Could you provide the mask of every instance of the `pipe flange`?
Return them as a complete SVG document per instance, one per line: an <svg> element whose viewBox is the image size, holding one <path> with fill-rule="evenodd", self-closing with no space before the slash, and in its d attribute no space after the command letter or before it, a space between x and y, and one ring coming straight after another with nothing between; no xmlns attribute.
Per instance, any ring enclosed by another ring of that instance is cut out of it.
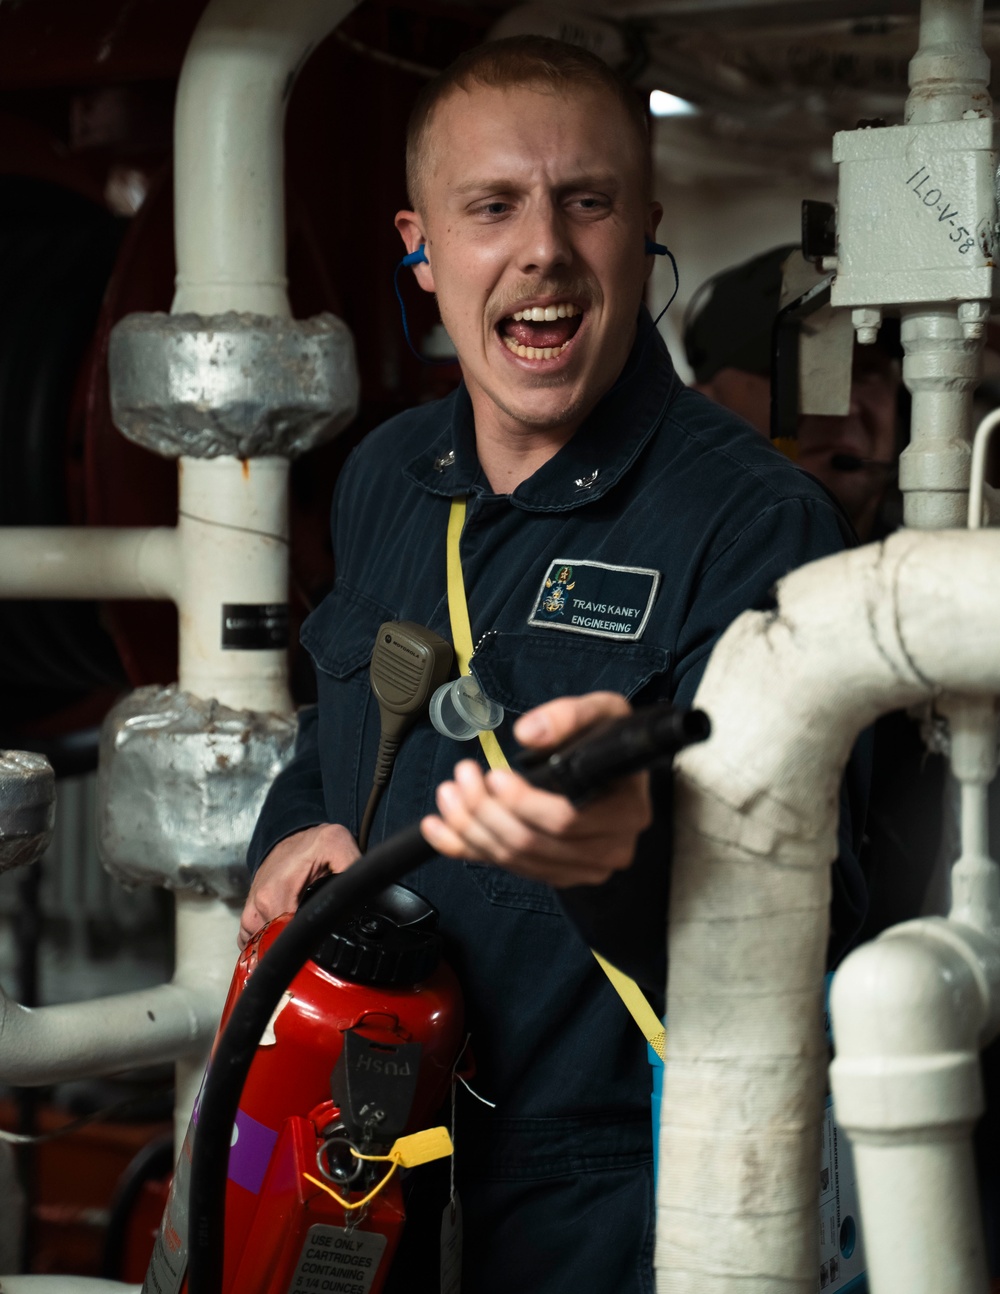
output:
<svg viewBox="0 0 1000 1294"><path fill-rule="evenodd" d="M247 891L246 852L262 803L272 780L291 757L296 733L296 719L276 714L231 709L214 700L200 699L175 687L150 687L139 688L111 709L102 728L98 783L98 851L105 868L124 885L155 884L174 890L190 890L241 903Z"/></svg>
<svg viewBox="0 0 1000 1294"><path fill-rule="evenodd" d="M46 849L52 837L55 807L55 781L53 767L43 755L18 751L0 751L0 872L36 861Z"/></svg>
<svg viewBox="0 0 1000 1294"><path fill-rule="evenodd" d="M329 313L302 322L280 317L232 312L216 316L151 314L131 314L112 329L109 352L111 407L116 426L130 440L165 457L296 457L337 435L357 415L359 384L353 338L347 325Z"/></svg>

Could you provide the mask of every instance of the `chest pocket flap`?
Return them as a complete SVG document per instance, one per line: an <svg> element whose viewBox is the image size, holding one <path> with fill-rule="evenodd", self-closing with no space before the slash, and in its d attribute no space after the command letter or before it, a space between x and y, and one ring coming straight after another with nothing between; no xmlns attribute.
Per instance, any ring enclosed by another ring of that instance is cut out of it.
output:
<svg viewBox="0 0 1000 1294"><path fill-rule="evenodd" d="M384 622L398 618L393 610L351 587L342 581L338 581L331 592L303 623L300 638L318 669L338 679L344 679L370 663L379 626Z"/></svg>
<svg viewBox="0 0 1000 1294"><path fill-rule="evenodd" d="M667 674L672 657L669 651L653 644L589 639L581 635L518 633L495 633L486 637L476 649L471 668L486 694L517 715L556 697L606 690L633 697L657 676Z"/></svg>

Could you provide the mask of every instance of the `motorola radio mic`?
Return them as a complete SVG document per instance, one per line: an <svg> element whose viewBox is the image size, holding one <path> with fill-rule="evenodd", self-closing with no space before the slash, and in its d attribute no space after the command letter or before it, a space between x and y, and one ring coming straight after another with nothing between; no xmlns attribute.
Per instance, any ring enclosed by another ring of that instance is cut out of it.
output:
<svg viewBox="0 0 1000 1294"><path fill-rule="evenodd" d="M403 738L414 722L426 711L431 695L446 679L451 668L453 653L451 645L436 633L413 622L383 622L378 631L370 665L371 688L379 707L381 728L376 766L372 788L359 831L358 844L363 853L378 803L391 775L393 765Z"/></svg>

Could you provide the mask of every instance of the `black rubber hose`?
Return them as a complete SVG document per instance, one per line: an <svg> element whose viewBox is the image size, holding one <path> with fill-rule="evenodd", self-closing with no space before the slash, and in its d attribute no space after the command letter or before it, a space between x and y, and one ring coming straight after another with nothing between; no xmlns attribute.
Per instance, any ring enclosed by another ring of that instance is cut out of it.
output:
<svg viewBox="0 0 1000 1294"><path fill-rule="evenodd" d="M363 903L436 853L414 825L376 846L337 877L336 883L320 889L300 907L295 917L257 964L215 1048L201 1101L193 1151L189 1211L189 1253L188 1294L217 1294L222 1284L224 1209L232 1131L243 1086L263 1031L289 983L325 939L334 923L352 908Z"/></svg>
<svg viewBox="0 0 1000 1294"><path fill-rule="evenodd" d="M194 1143L189 1204L189 1249L188 1294L219 1294L222 1288L225 1199L232 1131L243 1087L262 1034L289 983L345 914L432 857L436 853L415 824L373 848L336 879L310 896L254 969L216 1045L202 1096ZM601 723L554 751L529 754L522 763L522 773L533 785L583 801L621 777L672 756L683 747L709 736L710 723L702 711L680 711L666 703L639 709L624 718Z"/></svg>

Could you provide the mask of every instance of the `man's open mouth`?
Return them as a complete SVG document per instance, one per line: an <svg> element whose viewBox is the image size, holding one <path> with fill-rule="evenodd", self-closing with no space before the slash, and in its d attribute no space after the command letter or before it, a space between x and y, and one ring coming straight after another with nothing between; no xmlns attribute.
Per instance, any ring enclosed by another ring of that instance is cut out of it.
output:
<svg viewBox="0 0 1000 1294"><path fill-rule="evenodd" d="M582 307L570 302L558 302L542 306L526 307L501 320L498 329L501 340L514 355L531 360L547 360L560 356L580 327L583 317Z"/></svg>

